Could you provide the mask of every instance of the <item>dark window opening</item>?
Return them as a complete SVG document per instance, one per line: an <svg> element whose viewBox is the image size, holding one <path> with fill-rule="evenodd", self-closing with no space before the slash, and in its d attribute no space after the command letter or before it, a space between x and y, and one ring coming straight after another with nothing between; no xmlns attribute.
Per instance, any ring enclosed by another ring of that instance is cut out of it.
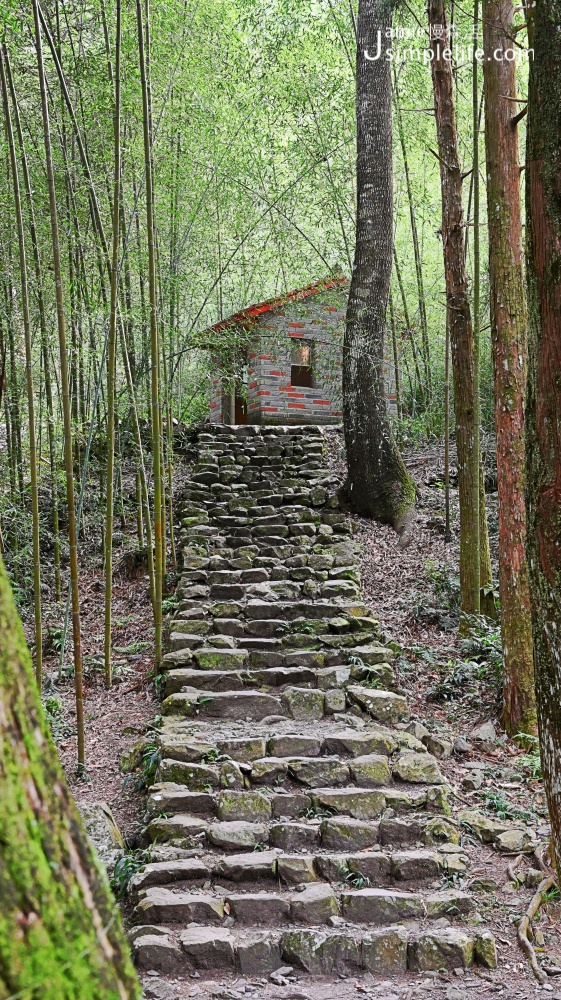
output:
<svg viewBox="0 0 561 1000"><path fill-rule="evenodd" d="M313 367L313 342L307 341L298 341L292 343L291 372L291 386L306 387L312 388L314 386Z"/></svg>

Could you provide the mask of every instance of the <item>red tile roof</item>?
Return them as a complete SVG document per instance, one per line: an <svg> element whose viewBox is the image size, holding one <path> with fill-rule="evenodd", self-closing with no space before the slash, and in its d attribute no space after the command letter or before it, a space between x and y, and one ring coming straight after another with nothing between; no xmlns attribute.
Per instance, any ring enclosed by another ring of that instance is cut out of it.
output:
<svg viewBox="0 0 561 1000"><path fill-rule="evenodd" d="M263 313L274 312L290 302L301 300L322 291L347 285L347 280L343 274L329 276L305 287L265 301L261 303L251 305L228 318L219 322L208 328L202 333L203 337L240 325L247 331L257 324L259 318Z"/></svg>

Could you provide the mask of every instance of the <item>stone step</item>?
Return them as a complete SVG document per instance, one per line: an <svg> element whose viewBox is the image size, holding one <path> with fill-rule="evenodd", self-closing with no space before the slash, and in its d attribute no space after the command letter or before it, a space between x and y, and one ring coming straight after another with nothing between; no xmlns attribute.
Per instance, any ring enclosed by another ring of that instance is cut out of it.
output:
<svg viewBox="0 0 561 1000"><path fill-rule="evenodd" d="M409 930L397 924L370 929L344 923L333 928L325 927L319 929L304 927L274 930L238 930L228 927L192 926L178 933L166 927L155 925L138 926L129 934L137 965L142 969L171 974L183 974L193 971L203 976L214 976L217 970L228 972L238 971L247 976L268 975L286 963L310 975L348 976L367 971L380 980L402 976L407 972L435 972L440 969L464 971L476 962L483 968L496 968L496 949L490 932L449 927Z"/></svg>
<svg viewBox="0 0 561 1000"><path fill-rule="evenodd" d="M198 648L206 642L210 647L220 646L245 647L250 640L265 640L276 648L288 651L321 649L346 650L348 654L359 658L365 666L391 662L394 657L393 651L375 642L372 633L335 634L311 631L311 623L302 621L301 626L305 631L298 631L300 623L297 619L290 628L281 619L258 622L235 619L199 620L192 618L190 622L186 620L176 620L170 625L170 650L180 650L184 648ZM228 622L236 621L236 629L232 632ZM221 632L224 623L229 631ZM226 641L225 636L238 641Z"/></svg>
<svg viewBox="0 0 561 1000"><path fill-rule="evenodd" d="M298 886L325 881L345 889L357 884L366 887L387 887L395 883L428 881L438 879L444 873L460 873L465 870L467 859L460 848L444 845L451 850L418 849L399 851L366 851L353 855L341 853L291 854L278 852L275 856L270 878L276 878L282 886ZM201 888L206 887L214 880L255 885L263 881L263 852L242 856L248 862L238 867L238 855L220 859L211 855L200 857L147 863L129 882L129 895L136 897L143 891L153 886L182 885Z"/></svg>
<svg viewBox="0 0 561 1000"><path fill-rule="evenodd" d="M419 754L407 751L390 762L383 754L369 754L352 758L348 763L337 756L303 756L299 755L267 756L241 763L240 788L243 783L268 787L287 781L309 788L321 788L326 791L330 790L327 786L345 786L345 793L354 794L355 790L351 784L362 790L387 786L394 778L401 793L405 784L413 784L417 789L427 786L444 786L444 780L435 758L426 752ZM240 768L235 760L226 760L220 763L204 763L184 762L171 758L163 758L158 766L158 780L185 784L190 790L202 790L209 784L213 787L232 787L230 775L234 768ZM397 803L398 795L394 787L391 794ZM413 791L409 788L405 795L411 796Z"/></svg>
<svg viewBox="0 0 561 1000"><path fill-rule="evenodd" d="M171 670L166 674L165 693L166 697L179 691L186 686L193 687L209 691L218 691L239 690L255 686L273 688L296 684L316 687L316 670L304 667L280 667L275 668L240 671L207 671L188 669L181 669Z"/></svg>
<svg viewBox="0 0 561 1000"><path fill-rule="evenodd" d="M209 692L192 689L192 691L182 692L170 695L163 700L162 709L165 715L181 715L185 717L199 717L203 718L260 720L272 715L283 716L287 715L281 705L281 700L271 695L253 691L243 691L229 690L225 692Z"/></svg>
<svg viewBox="0 0 561 1000"><path fill-rule="evenodd" d="M300 618L309 621L332 619L340 616L342 612L364 616L368 615L368 609L359 602L347 604L333 603L323 599L312 601L274 602L255 599L247 602L244 611L247 619L261 620L274 619L288 621L293 621Z"/></svg>
<svg viewBox="0 0 561 1000"><path fill-rule="evenodd" d="M367 924L371 926L391 925L399 921L425 918L429 920L444 917L453 908L456 912L466 914L471 909L471 897L463 891L449 889L426 893L383 888L337 891L328 883L309 883L298 892L235 892L224 894L207 890L183 891L157 886L143 890L143 897L135 907L134 916L135 923L172 924L196 923L200 925L220 925L226 917L232 918L234 925L259 926L305 925L318 927L329 924L333 917L340 917L354 925Z"/></svg>
<svg viewBox="0 0 561 1000"><path fill-rule="evenodd" d="M163 757L200 763L210 754L215 757L225 754L241 763L265 757L289 757L301 755L309 757L330 756L336 755L344 759L379 754L390 756L399 750L423 753L426 749L423 744L408 732L391 730L384 726L371 724L361 730L343 728L344 724L338 723L335 728L326 719L322 723L300 724L298 733L293 732L294 723L285 722L293 728L272 736L267 729L266 734L239 735L229 739L209 728L206 738L199 736L198 732L186 733L182 730L190 723L178 722L171 717L165 717L160 734L154 737L161 747Z"/></svg>
<svg viewBox="0 0 561 1000"><path fill-rule="evenodd" d="M327 690L290 686L284 688L280 697L261 692L230 689L220 691L200 690L196 688L187 688L167 696L162 703L164 715L181 715L185 717L248 719L260 720L275 715L304 721L323 718L336 712L344 712L348 706L356 705L374 719L387 723L408 721L409 713L405 698L392 692L351 685L344 690L333 688ZM218 655L227 652L239 652L223 650Z"/></svg>
<svg viewBox="0 0 561 1000"><path fill-rule="evenodd" d="M369 849L378 844L386 846L432 846L457 838L457 830L438 808L431 811L430 790L426 790L424 796L412 796L413 804L408 804L406 795L401 797L401 813L387 818L383 813L393 800L383 791L355 790L355 795L345 795L345 790L314 790L310 795L311 805L306 814L318 818L265 819L267 808L263 803L262 821L246 820L217 820L204 817L214 808L223 815L232 815L237 806L233 792L224 794L216 801L209 792L175 791L154 793L152 809L159 800L177 810L181 802L190 806L195 797L199 812L175 812L170 816L158 814L147 824L146 833L148 841L177 842L177 846L190 848L206 844L228 851L253 850L269 846L288 851L314 851L320 848L330 851L355 851ZM306 798L287 803L288 809L305 804ZM270 808L287 808L278 799L274 799ZM414 811L415 803L423 812Z"/></svg>
<svg viewBox="0 0 561 1000"><path fill-rule="evenodd" d="M268 647L266 649L250 650L250 665L247 669L207 670L198 668L190 650L176 650L174 657L167 653L164 666L167 671L165 682L165 696L181 691L185 687L193 687L203 690L238 690L250 686L277 688L289 685L317 688L326 691L336 688L340 689L357 680L373 681L383 687L394 684L393 668L386 664L373 667L365 667L354 664L350 666L339 663L327 667L319 666L325 659L323 654L313 655L284 654ZM355 704L352 698L348 704ZM259 640L262 644L268 640Z"/></svg>
<svg viewBox="0 0 561 1000"><path fill-rule="evenodd" d="M192 449L196 472L186 492L180 541L184 570L178 585L179 612L174 615L166 657L162 724L154 737L161 755L156 782L147 793L146 836L153 860L130 881L137 924L130 937L141 968L211 977L219 970L268 974L284 962L315 975L368 971L381 978L404 972L468 967L475 958L491 966L496 960L492 936L442 924L467 915L471 905L469 894L450 888L450 876L465 874L467 858L460 849L458 827L449 817L447 788L432 750L443 755L410 720L406 699L394 690L393 653L384 643L378 623L361 598L355 527L338 508L336 479L323 466L324 434L316 428L205 426Z"/></svg>

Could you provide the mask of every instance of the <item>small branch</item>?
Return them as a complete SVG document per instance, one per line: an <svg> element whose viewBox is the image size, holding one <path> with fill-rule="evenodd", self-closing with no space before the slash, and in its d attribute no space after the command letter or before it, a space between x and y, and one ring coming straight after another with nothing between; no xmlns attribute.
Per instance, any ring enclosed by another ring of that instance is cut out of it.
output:
<svg viewBox="0 0 561 1000"><path fill-rule="evenodd" d="M536 915L544 900L546 894L556 881L555 875L551 875L542 880L525 913L519 926L517 934L518 943L528 959L530 966L535 977L542 986L547 982L548 976L539 966L534 949L528 938L528 931L530 928L531 921Z"/></svg>
<svg viewBox="0 0 561 1000"><path fill-rule="evenodd" d="M512 102L516 103L527 104L529 99L525 99L512 97L505 95L499 95L499 98L502 99Z"/></svg>
<svg viewBox="0 0 561 1000"><path fill-rule="evenodd" d="M528 108L526 106L515 116L510 119L510 124L512 128L515 128L520 121L526 116Z"/></svg>
<svg viewBox="0 0 561 1000"><path fill-rule="evenodd" d="M438 153L430 147L427 147L434 157L445 166L447 170L452 171L455 169L446 162L446 161L442 159Z"/></svg>

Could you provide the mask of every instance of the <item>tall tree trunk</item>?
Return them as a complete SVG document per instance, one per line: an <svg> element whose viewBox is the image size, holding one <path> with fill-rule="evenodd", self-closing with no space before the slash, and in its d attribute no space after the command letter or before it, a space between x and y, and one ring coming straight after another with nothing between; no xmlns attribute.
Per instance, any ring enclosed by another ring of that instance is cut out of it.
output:
<svg viewBox="0 0 561 1000"><path fill-rule="evenodd" d="M561 440L559 432L561 424L561 357L559 343L561 323L561 211L559 182L561 162L561 140L559 128L559 110L561 103L561 0L541 0L532 10L534 60L530 62L526 172L526 210L528 299L528 370L526 414L526 454L527 552L532 616L537 710L544 779L558 870L561 865L561 680L560 657L561 611Z"/></svg>
<svg viewBox="0 0 561 1000"><path fill-rule="evenodd" d="M409 208L418 296L419 320L420 319L422 352L427 392L430 398L432 389L428 329L422 267L415 210L405 138L400 103L397 73L394 66L394 88L398 131L404 167Z"/></svg>
<svg viewBox="0 0 561 1000"><path fill-rule="evenodd" d="M109 329L107 359L107 449L106 494L105 569L105 612L104 659L105 681L107 687L111 686L112 680L111 647L111 612L113 571L112 550L114 499L115 417L115 384L118 294L120 227L119 210L120 206L121 160L120 127L121 93L120 57L121 53L121 1L116 1L116 47L115 70L114 137L113 227Z"/></svg>
<svg viewBox="0 0 561 1000"><path fill-rule="evenodd" d="M117 910L68 789L33 680L31 662L2 561L0 560L0 781L0 900L0 992L2 996L40 997L50 1000L132 1000L140 995Z"/></svg>
<svg viewBox="0 0 561 1000"><path fill-rule="evenodd" d="M472 457L473 467L472 473L476 487L477 497L475 513L477 517L477 537L473 539L479 553L479 611L481 611L481 589L485 574L485 550L489 540L482 538L481 525L484 514L484 493L481 489L482 474L480 456L481 447L480 442L480 277L480 235L479 230L480 214L479 155L479 109L478 86L478 64L475 47L472 62L472 123L473 167L472 172L473 194L473 307L472 315L473 327L473 408L473 433L474 441ZM474 14L473 35L477 38L479 27L479 0L474 0ZM483 495L483 512L481 501ZM490 584L488 578L485 583Z"/></svg>
<svg viewBox="0 0 561 1000"><path fill-rule="evenodd" d="M59 521L55 426L51 376L41 260L36 224L32 189L19 110L19 104L13 81L8 50L5 48L5 61L6 73L11 96L17 133L29 215L29 223L34 262L37 301L40 329L47 417L47 427L51 480L55 590L55 599L59 602L61 593Z"/></svg>
<svg viewBox="0 0 561 1000"><path fill-rule="evenodd" d="M480 194L479 141L482 105L478 92L478 73L479 65L474 48L472 63L472 122L473 144L473 166L471 177L470 200L473 195L473 321L474 343L474 467L473 474L478 480L478 505L477 509L478 525L480 613L492 619L496 618L492 571L486 511L483 464L481 458L480 425L481 421L480 400ZM479 26L479 0L474 0L474 38L477 37ZM467 257L469 227L466 227L466 235L464 252Z"/></svg>
<svg viewBox="0 0 561 1000"><path fill-rule="evenodd" d="M415 490L394 441L388 416L383 368L386 313L390 287L393 241L392 136L390 64L387 60L369 60L366 53L376 54L379 29L384 36L392 22L390 0L361 0L359 7L357 43L357 220L355 258L348 301L343 366L343 413L348 466L347 495L352 508L358 512L392 525L405 539L414 506Z"/></svg>
<svg viewBox="0 0 561 1000"><path fill-rule="evenodd" d="M148 75L145 49L141 0L136 1L138 43L143 109L143 128L146 186L147 241L148 245L150 322L151 368L151 404L152 450L154 493L154 612L155 634L155 663L158 668L162 660L162 594L164 558L163 549L162 480L159 375L159 344L156 257L152 162L152 141ZM147 19L146 31L149 38L149 23Z"/></svg>
<svg viewBox="0 0 561 1000"><path fill-rule="evenodd" d="M469 298L464 246L462 195L462 177L458 152L451 63L442 57L447 44L447 27L444 0L429 0L429 23L431 32L432 70L442 196L442 234L446 288L447 316L450 338L454 389L460 513L460 587L462 612L469 615L478 614L480 609L479 528L479 483L478 464L479 453L476 449L476 421L474 383L474 339Z"/></svg>
<svg viewBox="0 0 561 1000"><path fill-rule="evenodd" d="M401 386L400 385L399 357L397 339L397 334L394 310L392 296L390 287L389 302L390 321L392 336L392 347L394 363L395 392L396 398L396 404L398 419L400 422L402 418Z"/></svg>
<svg viewBox="0 0 561 1000"><path fill-rule="evenodd" d="M450 344L448 318L446 319L445 340L445 367L444 400L444 479L445 501L445 523L444 542L450 542L452 538L450 511L450 462L449 458L450 454Z"/></svg>
<svg viewBox="0 0 561 1000"><path fill-rule="evenodd" d="M20 184L7 84L5 66L7 49L3 42L0 51L0 76L6 129L10 158L15 211L18 240L22 314L24 333L29 445L32 512L33 583L34 593L35 639L35 669L38 688L42 688L42 632L41 587L40 527L39 518L37 450L36 441L34 391L32 369L32 345L29 306L26 253Z"/></svg>
<svg viewBox="0 0 561 1000"><path fill-rule="evenodd" d="M12 452L14 459L14 465L17 476L17 493L14 489L13 497L14 503L18 502L18 492L20 502L22 501L24 492L22 448L21 437L21 421L19 405L19 384L16 360L16 347L13 312L13 295L12 272L10 255L8 255L9 281L3 283L6 312L7 330L10 361L10 410L12 441Z"/></svg>
<svg viewBox="0 0 561 1000"><path fill-rule="evenodd" d="M516 65L502 58L484 62L486 159L489 238L489 265L495 396L495 420L497 447L499 545L499 585L501 605L501 625L504 667L504 697L503 722L508 733L531 732L536 725L530 598L525 548L526 543L524 405L527 346L526 325L527 321L523 273L518 134L511 121L516 112ZM483 11L484 47L486 51L503 51L511 46L511 35L514 16L512 0L484 0Z"/></svg>
<svg viewBox="0 0 561 1000"><path fill-rule="evenodd" d="M57 205L51 144L49 114L42 48L38 0L33 0L35 31L35 40L39 77L47 177L48 185L53 259L52 263L55 288L59 344L61 393L63 411L66 484L72 613L75 686L78 752L78 770L81 774L85 769L84 725L80 609L78 583L78 564L73 469L72 436L72 423L69 387L66 335L66 324L63 298Z"/></svg>
<svg viewBox="0 0 561 1000"><path fill-rule="evenodd" d="M421 403L425 401L425 386L420 372L417 349L415 344L414 331L410 319L402 276L396 250L394 245L393 252L393 258L395 270L401 297L407 336L410 342L418 388L417 390Z"/></svg>

